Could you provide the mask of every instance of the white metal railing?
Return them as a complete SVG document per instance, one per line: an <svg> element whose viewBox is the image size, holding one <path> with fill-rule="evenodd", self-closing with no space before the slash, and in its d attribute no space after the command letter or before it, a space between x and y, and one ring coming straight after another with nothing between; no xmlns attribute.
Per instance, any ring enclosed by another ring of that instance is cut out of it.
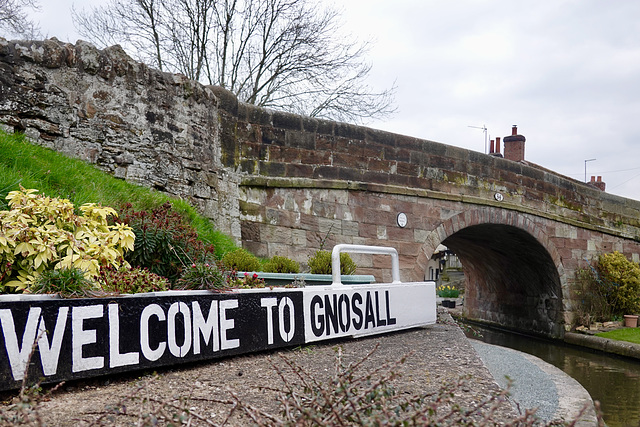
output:
<svg viewBox="0 0 640 427"><path fill-rule="evenodd" d="M399 259L397 249L390 247L346 244L339 244L334 246L331 257L332 259L332 286L337 285L342 285L341 278L340 253L345 252L351 253L374 254L391 255L392 259L392 263L391 267L392 273L392 284L401 284L399 272Z"/></svg>

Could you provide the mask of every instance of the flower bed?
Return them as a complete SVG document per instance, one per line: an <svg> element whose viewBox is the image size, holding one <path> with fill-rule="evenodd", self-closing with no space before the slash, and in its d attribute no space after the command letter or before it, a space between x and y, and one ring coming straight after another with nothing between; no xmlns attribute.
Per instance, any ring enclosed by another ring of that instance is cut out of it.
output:
<svg viewBox="0 0 640 427"><path fill-rule="evenodd" d="M291 273L278 273L256 272L239 272L237 276L241 276L248 274L252 276L256 274L256 278L264 280L266 286L285 286L293 284L302 284L310 286L323 285L331 285L332 281L332 274ZM341 275L341 279L342 283L350 285L363 284L370 284L375 282L374 276L370 275Z"/></svg>

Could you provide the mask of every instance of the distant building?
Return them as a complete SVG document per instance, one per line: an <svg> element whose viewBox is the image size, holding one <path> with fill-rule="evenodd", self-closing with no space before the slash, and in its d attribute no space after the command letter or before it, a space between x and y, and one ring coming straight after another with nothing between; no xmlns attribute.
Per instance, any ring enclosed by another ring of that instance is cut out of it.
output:
<svg viewBox="0 0 640 427"><path fill-rule="evenodd" d="M459 271L462 269L462 265L456 254L443 245L439 245L434 252L428 264L425 276L425 280L431 281L435 281L440 285L442 273L451 270Z"/></svg>

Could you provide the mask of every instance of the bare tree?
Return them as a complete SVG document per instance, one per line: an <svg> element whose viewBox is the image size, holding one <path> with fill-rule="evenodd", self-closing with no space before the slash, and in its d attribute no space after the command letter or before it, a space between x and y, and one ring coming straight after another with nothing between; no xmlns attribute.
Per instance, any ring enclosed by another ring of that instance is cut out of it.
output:
<svg viewBox="0 0 640 427"><path fill-rule="evenodd" d="M33 39L39 37L39 27L29 18L25 9L39 9L39 4L37 0L0 0L0 33L6 36L11 35L15 35L29 39Z"/></svg>
<svg viewBox="0 0 640 427"><path fill-rule="evenodd" d="M368 119L385 117L394 112L393 95L395 87L377 92L365 83L372 65L364 61L369 43L360 43L342 33L338 14L335 10L321 7L312 0L111 0L106 4L87 11L73 11L75 24L83 36L102 47L118 43L139 59L163 70L181 73L195 80L224 87L236 94L244 102L316 117L363 123Z"/></svg>
<svg viewBox="0 0 640 427"><path fill-rule="evenodd" d="M164 2L160 0L116 0L92 9L91 13L79 12L72 8L73 20L81 35L98 46L105 47L117 44L132 50L138 59L162 70L165 68L163 58L168 37L166 33L166 25Z"/></svg>

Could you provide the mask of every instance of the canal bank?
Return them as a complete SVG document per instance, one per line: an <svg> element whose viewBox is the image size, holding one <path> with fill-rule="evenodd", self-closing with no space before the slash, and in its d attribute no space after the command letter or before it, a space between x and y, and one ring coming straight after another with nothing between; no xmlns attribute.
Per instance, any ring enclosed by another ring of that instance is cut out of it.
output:
<svg viewBox="0 0 640 427"><path fill-rule="evenodd" d="M533 355L558 368L577 381L586 389L594 401L599 401L605 423L611 427L627 427L640 425L640 362L636 358L622 357L613 353L578 345L569 344L559 340L551 340L514 333L502 329L488 328L473 324L467 331L467 336L472 339Z"/></svg>
<svg viewBox="0 0 640 427"><path fill-rule="evenodd" d="M565 332L563 341L568 344L587 348L614 355L626 357L640 361L640 344L606 338L595 336L598 331L588 331L584 332ZM468 322L473 324L484 325L484 323L472 320L468 321L462 312L464 300L463 298L457 298L450 301L453 305L446 311L453 317L463 322ZM437 298L437 305L443 305L443 298ZM492 328L494 325L486 323L487 327Z"/></svg>
<svg viewBox="0 0 640 427"><path fill-rule="evenodd" d="M474 322L470 322L466 329L468 338L477 339L487 343L533 355L563 371L582 385L595 401L599 401L604 420L610 427L640 426L640 408L638 404L640 397L640 345L593 336L597 331L589 331L581 333L567 332L564 340L551 340L540 337L534 337ZM458 303L456 309L447 311L461 321L466 321L461 316L461 308Z"/></svg>

